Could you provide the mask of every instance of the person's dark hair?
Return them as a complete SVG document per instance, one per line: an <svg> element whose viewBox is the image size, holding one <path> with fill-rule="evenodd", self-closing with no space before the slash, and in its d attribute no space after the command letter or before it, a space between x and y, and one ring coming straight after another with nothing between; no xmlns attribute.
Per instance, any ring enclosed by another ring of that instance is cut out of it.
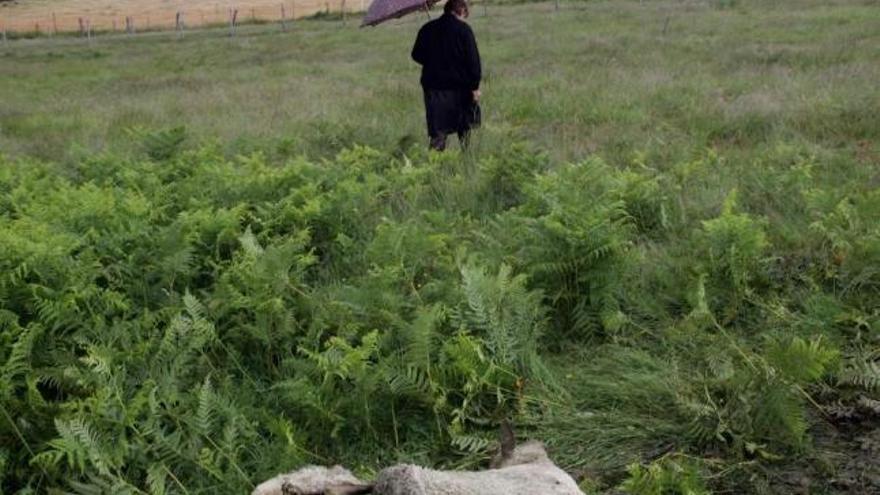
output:
<svg viewBox="0 0 880 495"><path fill-rule="evenodd" d="M465 17L469 14L468 4L466 0L447 0L444 6L444 13L449 14L453 13Z"/></svg>

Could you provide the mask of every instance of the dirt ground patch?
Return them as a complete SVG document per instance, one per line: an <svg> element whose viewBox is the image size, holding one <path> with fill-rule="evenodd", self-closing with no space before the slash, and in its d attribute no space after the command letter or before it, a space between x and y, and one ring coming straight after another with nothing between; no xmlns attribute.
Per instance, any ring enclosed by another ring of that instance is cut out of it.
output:
<svg viewBox="0 0 880 495"><path fill-rule="evenodd" d="M347 12L364 10L369 4L368 0L244 0L237 2L219 0L8 0L0 2L0 27L13 32L27 32L38 31L46 33L80 30L80 19L91 24L92 30L124 30L126 17L132 17L136 29L174 28L176 22L177 12L181 13L185 24L193 27L228 22L231 9L238 9L238 20L279 20L282 15L282 4L285 18L308 16L325 10L338 11L344 7Z"/></svg>

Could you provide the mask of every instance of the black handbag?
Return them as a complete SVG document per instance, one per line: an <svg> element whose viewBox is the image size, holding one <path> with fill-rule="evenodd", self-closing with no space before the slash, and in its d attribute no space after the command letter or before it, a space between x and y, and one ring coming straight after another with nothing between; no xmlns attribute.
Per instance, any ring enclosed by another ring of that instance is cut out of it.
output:
<svg viewBox="0 0 880 495"><path fill-rule="evenodd" d="M481 115L481 105L477 102L473 102L471 106L469 118L470 120L469 127L474 128L479 128L481 125L482 116Z"/></svg>

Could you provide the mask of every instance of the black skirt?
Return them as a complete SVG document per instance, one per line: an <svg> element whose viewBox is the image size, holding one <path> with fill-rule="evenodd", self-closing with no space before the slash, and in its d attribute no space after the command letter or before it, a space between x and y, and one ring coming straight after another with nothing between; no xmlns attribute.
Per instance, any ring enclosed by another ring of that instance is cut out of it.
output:
<svg viewBox="0 0 880 495"><path fill-rule="evenodd" d="M481 111L478 103L474 102L472 91L450 90L435 90L425 89L424 94L428 132L429 136L434 137L453 133L464 134L472 129L480 126L481 120Z"/></svg>

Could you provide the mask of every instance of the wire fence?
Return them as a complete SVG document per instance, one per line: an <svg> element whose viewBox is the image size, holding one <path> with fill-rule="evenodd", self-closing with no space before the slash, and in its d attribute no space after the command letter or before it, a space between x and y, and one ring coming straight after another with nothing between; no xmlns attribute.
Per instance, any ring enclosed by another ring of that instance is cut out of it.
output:
<svg viewBox="0 0 880 495"><path fill-rule="evenodd" d="M53 4L28 7L26 3L0 8L0 31L3 37L25 34L49 36L66 33L78 33L86 37L97 32L133 32L151 30L167 30L192 28L260 22L285 22L322 13L344 15L365 11L370 0L258 0L239 3L220 3L215 1L119 0L112 3L85 0L78 3L58 2L58 8L52 9Z"/></svg>

